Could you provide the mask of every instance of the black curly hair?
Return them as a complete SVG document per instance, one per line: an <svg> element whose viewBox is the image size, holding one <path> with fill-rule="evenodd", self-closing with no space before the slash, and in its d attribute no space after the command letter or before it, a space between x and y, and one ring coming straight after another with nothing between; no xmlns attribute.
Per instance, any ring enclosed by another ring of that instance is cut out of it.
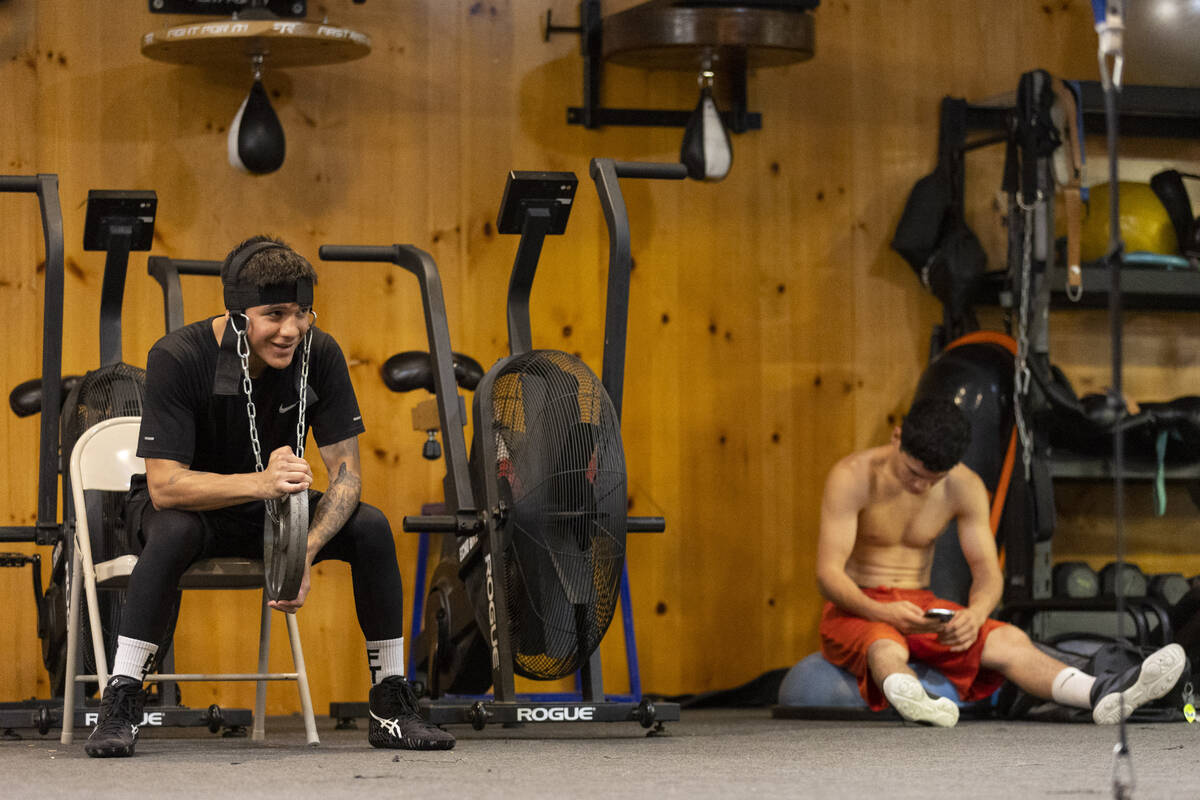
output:
<svg viewBox="0 0 1200 800"><path fill-rule="evenodd" d="M951 400L943 398L925 398L915 401L902 421L900 445L902 450L920 461L931 472L946 472L959 462L965 453L970 441L970 424L964 412Z"/></svg>
<svg viewBox="0 0 1200 800"><path fill-rule="evenodd" d="M317 282L317 274L309 261L295 251L281 239L263 235L258 235L245 240L237 245L226 257L223 263L221 273L224 282L235 257L246 248L261 242L269 242L279 245L279 247L266 248L253 255L240 271L239 282L249 283L260 288L274 284L289 283L299 280L309 280L314 286Z"/></svg>

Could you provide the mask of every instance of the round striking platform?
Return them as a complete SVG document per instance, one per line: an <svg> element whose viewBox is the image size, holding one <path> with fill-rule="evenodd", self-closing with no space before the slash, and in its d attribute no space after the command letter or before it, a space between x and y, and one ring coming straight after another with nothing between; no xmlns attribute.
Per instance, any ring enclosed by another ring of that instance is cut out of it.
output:
<svg viewBox="0 0 1200 800"><path fill-rule="evenodd" d="M634 7L603 19L603 58L620 64L651 69L698 69L708 59L717 67L773 67L811 59L814 53L814 17L808 12L746 6L724 7L694 7L646 4Z"/></svg>
<svg viewBox="0 0 1200 800"><path fill-rule="evenodd" d="M371 40L366 34L338 26L299 21L277 20L224 20L183 24L143 35L142 54L153 59L171 63L204 66L242 67L256 56L261 56L273 68L321 65L345 62L364 57L371 52Z"/></svg>
<svg viewBox="0 0 1200 800"><path fill-rule="evenodd" d="M288 496L278 503L279 515L278 525L273 521L269 513L264 516L264 579L267 596L269 600L292 600L298 595L302 582L305 564L308 528L308 495L305 490Z"/></svg>

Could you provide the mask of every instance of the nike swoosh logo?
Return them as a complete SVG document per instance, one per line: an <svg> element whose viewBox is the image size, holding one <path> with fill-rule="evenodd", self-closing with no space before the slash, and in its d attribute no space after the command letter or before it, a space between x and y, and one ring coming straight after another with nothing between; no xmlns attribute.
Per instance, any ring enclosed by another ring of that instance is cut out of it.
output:
<svg viewBox="0 0 1200 800"><path fill-rule="evenodd" d="M290 405L285 406L281 405L279 408L279 413L283 414L288 412L294 408L299 405L299 401L297 401Z"/></svg>

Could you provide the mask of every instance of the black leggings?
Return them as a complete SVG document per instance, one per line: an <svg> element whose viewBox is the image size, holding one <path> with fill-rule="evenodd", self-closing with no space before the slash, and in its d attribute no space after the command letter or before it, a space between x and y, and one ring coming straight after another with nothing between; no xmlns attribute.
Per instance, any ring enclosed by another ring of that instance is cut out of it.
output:
<svg viewBox="0 0 1200 800"><path fill-rule="evenodd" d="M263 557L263 504L259 502L206 512L158 510L146 502L141 522L142 551L130 578L119 628L120 635L148 642L159 642L171 621L178 584L183 572L197 560L217 556ZM342 528L318 553L313 563L335 558L350 564L356 611L360 627L367 640L384 640L403 636L403 592L391 529L381 510L361 502ZM309 496L310 521L321 494L312 490Z"/></svg>

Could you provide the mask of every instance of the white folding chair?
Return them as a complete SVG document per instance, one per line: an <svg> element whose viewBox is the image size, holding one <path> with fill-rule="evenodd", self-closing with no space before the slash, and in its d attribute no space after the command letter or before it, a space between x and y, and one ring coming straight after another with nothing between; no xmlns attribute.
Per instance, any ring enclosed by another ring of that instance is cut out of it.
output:
<svg viewBox="0 0 1200 800"><path fill-rule="evenodd" d="M138 557L130 554L94 564L84 494L88 490L128 491L132 474L144 472L144 461L136 455L141 417L118 417L93 425L77 441L70 458L70 476L76 519L75 542L70 579L67 668L61 742L69 745L73 739L76 682L96 681L103 691L109 675L101 628L97 589L124 589ZM287 673L269 673L268 666L271 613L263 593L257 673L191 674L158 673L147 675L146 681L257 681L252 739L264 739L266 681L291 680L297 683L308 745L319 744L296 618L291 614L285 614L295 671ZM263 562L239 558L216 558L199 561L187 569L180 582L179 589L247 589L263 587ZM80 595L80 585L85 589L97 674L77 674Z"/></svg>

